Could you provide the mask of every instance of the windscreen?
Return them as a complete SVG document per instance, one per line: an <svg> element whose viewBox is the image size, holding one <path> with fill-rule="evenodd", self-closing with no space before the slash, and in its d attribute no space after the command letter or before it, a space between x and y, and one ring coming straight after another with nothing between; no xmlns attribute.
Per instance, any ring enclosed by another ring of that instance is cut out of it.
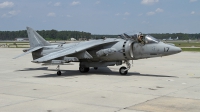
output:
<svg viewBox="0 0 200 112"><path fill-rule="evenodd" d="M160 41L155 38L149 35L146 35L145 38L145 40L147 44L154 43L158 43Z"/></svg>

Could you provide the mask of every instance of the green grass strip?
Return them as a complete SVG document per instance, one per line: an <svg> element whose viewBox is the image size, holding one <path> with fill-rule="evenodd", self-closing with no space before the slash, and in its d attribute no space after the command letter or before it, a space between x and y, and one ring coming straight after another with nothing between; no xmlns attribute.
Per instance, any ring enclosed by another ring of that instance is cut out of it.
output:
<svg viewBox="0 0 200 112"><path fill-rule="evenodd" d="M183 52L184 51L191 51L200 52L200 48L181 48Z"/></svg>

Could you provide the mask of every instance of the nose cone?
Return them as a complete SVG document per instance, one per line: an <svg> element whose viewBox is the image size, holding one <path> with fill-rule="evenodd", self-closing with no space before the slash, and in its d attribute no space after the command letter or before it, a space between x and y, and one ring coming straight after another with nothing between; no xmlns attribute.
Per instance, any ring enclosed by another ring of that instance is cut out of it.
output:
<svg viewBox="0 0 200 112"><path fill-rule="evenodd" d="M172 54L180 53L182 51L181 48L175 46L170 44L161 43L161 45L162 46L161 49L163 48L164 49L163 52L161 52L161 54L162 56L172 55ZM162 50L161 50L162 51Z"/></svg>
<svg viewBox="0 0 200 112"><path fill-rule="evenodd" d="M181 48L173 46L172 45L171 50L168 51L172 54L180 53L182 51Z"/></svg>

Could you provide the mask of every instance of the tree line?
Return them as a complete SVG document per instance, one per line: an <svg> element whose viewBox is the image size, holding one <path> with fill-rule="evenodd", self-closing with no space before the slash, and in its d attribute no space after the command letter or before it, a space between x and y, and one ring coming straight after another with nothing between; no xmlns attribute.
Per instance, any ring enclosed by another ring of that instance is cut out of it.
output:
<svg viewBox="0 0 200 112"><path fill-rule="evenodd" d="M169 33L164 33L160 34L152 33L153 34L148 34L158 39L168 39L170 37L173 39L177 38L177 37L181 40L196 39L200 39L200 33L193 34L179 33L171 33L173 34Z"/></svg>
<svg viewBox="0 0 200 112"><path fill-rule="evenodd" d="M77 31L65 31L49 30L40 30L42 31L37 31L41 36L47 40L71 40L69 39L74 38L78 40L78 39L83 38L89 38L91 37L91 33L85 32L81 31L83 32ZM0 31L0 40L15 40L15 38L28 38L27 32L26 30L23 30L19 31Z"/></svg>
<svg viewBox="0 0 200 112"><path fill-rule="evenodd" d="M37 31L39 34L47 40L70 40L71 38L75 38L76 40L83 39L98 39L103 37L112 38L116 38L119 36L117 35L98 35L92 34L88 32L74 31L58 31L53 29L51 30L45 30ZM200 33L193 34L179 33L151 33L150 35L158 39L168 39L170 36L173 40L174 39L178 37L182 40L195 39L200 39ZM26 38L28 37L27 32L26 30L22 30L20 31L0 31L0 40L15 40L15 38ZM148 34L143 34L146 35Z"/></svg>

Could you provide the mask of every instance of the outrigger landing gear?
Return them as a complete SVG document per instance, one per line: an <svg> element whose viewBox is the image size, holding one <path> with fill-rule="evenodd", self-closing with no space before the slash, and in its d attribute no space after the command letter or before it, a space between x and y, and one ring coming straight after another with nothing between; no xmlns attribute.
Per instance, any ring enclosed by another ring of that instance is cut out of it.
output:
<svg viewBox="0 0 200 112"><path fill-rule="evenodd" d="M60 66L58 65L56 69L57 69L57 75L60 76L61 75Z"/></svg>
<svg viewBox="0 0 200 112"><path fill-rule="evenodd" d="M81 73L85 73L89 71L89 67L84 67L80 66L79 69L79 70Z"/></svg>
<svg viewBox="0 0 200 112"><path fill-rule="evenodd" d="M131 67L131 65L129 61L127 60L125 60L125 62L127 66L127 68L125 67L124 66L119 69L119 73L122 75L126 75L128 72L128 71Z"/></svg>

